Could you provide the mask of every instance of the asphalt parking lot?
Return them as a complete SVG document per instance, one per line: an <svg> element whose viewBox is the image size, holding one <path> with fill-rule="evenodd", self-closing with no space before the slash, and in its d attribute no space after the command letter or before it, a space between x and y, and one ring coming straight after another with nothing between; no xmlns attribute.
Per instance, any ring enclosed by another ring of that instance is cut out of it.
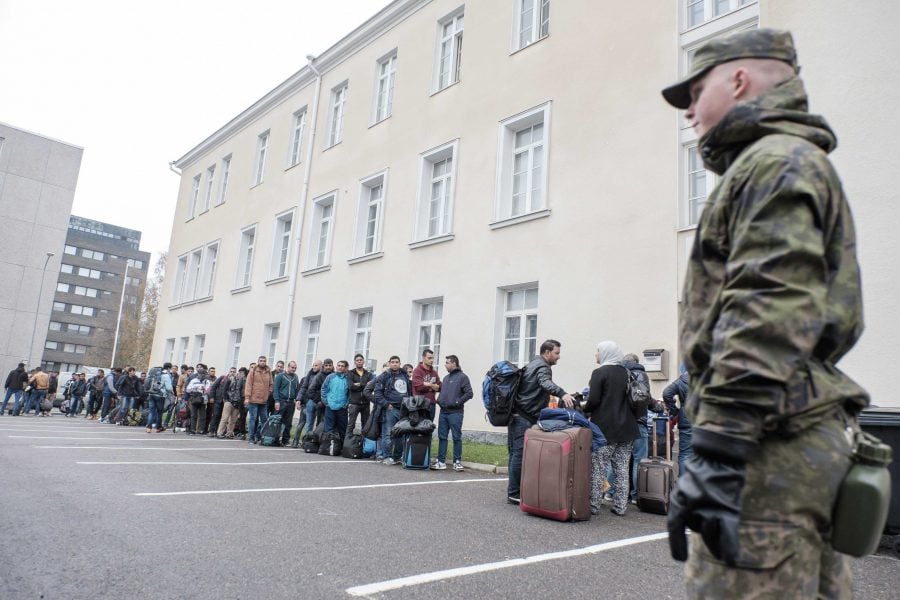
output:
<svg viewBox="0 0 900 600"><path fill-rule="evenodd" d="M623 519L605 512L585 523L559 523L526 515L505 502L505 477L490 474L410 471L373 463L310 455L298 450L257 447L240 442L164 433L146 435L144 428L111 426L55 414L50 418L0 416L0 501L3 507L0 530L5 559L0 564L1 599L158 598L405 598L682 598L681 565L669 559L663 517L641 513L631 506ZM895 598L900 584L900 561L888 556L871 556L856 562L855 585L858 598Z"/></svg>

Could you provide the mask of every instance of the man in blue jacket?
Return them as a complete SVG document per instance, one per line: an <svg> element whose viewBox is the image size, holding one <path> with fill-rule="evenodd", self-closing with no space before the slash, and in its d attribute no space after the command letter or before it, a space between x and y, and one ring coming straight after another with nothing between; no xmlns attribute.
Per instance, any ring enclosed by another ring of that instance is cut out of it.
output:
<svg viewBox="0 0 900 600"><path fill-rule="evenodd" d="M383 464L388 465L399 464L402 450L402 444L399 439L395 442L391 437L391 430L400 418L403 398L410 395L411 387L408 375L401 367L401 359L397 356L392 356L389 360L389 369L378 376L375 381L373 388L375 401L383 410L383 419L380 451L376 449L376 460L383 458Z"/></svg>
<svg viewBox="0 0 900 600"><path fill-rule="evenodd" d="M445 461L448 442L448 433L452 433L453 441L453 467L455 471L463 471L462 458L462 427L464 415L464 403L473 398L473 392L468 376L461 370L458 357L454 355L448 355L445 360L445 366L448 372L441 384L441 391L437 401L440 407L438 430L439 443L437 460L433 466L437 471L446 469Z"/></svg>
<svg viewBox="0 0 900 600"><path fill-rule="evenodd" d="M295 400L299 391L300 382L296 372L297 365L295 361L289 361L287 369L276 374L273 386L274 410L281 415L283 427L282 432L281 445L286 447L289 443L295 407Z"/></svg>
<svg viewBox="0 0 900 600"><path fill-rule="evenodd" d="M321 391L321 397L325 407L325 412L323 433L331 432L336 430L342 440L345 439L348 421L347 407L349 403L349 381L347 376L348 362L340 359L336 364L336 370L325 378Z"/></svg>

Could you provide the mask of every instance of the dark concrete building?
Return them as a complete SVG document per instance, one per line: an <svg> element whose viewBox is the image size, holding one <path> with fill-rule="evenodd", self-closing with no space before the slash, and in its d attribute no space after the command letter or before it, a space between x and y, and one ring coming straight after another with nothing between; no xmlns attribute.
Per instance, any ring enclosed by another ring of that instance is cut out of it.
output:
<svg viewBox="0 0 900 600"><path fill-rule="evenodd" d="M42 361L44 370L77 371L83 366L110 367L121 306L123 315L140 307L149 266L150 253L139 250L141 232L73 215L69 219L69 223Z"/></svg>

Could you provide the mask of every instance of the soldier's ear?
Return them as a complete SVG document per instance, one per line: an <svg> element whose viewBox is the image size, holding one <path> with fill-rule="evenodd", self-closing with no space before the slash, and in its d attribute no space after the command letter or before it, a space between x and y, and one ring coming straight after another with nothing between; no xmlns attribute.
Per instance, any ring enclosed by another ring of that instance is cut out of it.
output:
<svg viewBox="0 0 900 600"><path fill-rule="evenodd" d="M752 76L749 70L745 67L741 66L741 67L736 68L732 75L730 82L732 94L734 99L739 101L740 100L747 99L751 89L751 82Z"/></svg>

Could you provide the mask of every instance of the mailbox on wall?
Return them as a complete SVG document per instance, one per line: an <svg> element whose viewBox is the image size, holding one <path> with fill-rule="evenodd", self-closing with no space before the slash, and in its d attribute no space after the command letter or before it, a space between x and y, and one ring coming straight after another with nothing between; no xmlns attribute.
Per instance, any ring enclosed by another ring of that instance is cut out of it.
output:
<svg viewBox="0 0 900 600"><path fill-rule="evenodd" d="M664 349L646 349L642 351L643 357L642 363L648 376L652 380L668 380L668 352Z"/></svg>

